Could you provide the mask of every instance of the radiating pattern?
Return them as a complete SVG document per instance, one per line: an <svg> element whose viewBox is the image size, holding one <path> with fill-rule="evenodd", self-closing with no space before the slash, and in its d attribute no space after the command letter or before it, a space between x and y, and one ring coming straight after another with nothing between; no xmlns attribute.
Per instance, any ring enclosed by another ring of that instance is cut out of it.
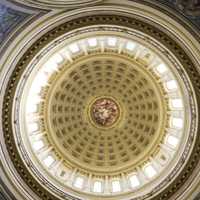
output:
<svg viewBox="0 0 200 200"><path fill-rule="evenodd" d="M123 193L140 188L157 177L170 162L180 145L184 127L184 106L179 84L168 65L157 55L153 51L134 41L121 37L103 35L101 36L91 37L76 41L67 45L56 53L40 67L29 90L26 103L26 124L29 141L35 154L42 165L55 177L67 186L88 193L108 195ZM88 104L92 105L101 96L112 97L118 101L122 111L119 122L111 129L103 129L88 122L87 110ZM148 148L155 145L154 140L159 142L159 150L143 163L138 167L134 167L134 162L140 160L141 153L145 151L149 152ZM165 103L168 114L166 119L165 114L158 114L165 112ZM156 130L160 130L159 134L164 136L159 139ZM125 163L129 170L122 168ZM105 171L110 172L109 176L105 175ZM122 170L111 175L117 169ZM88 169L86 175L84 169Z"/></svg>

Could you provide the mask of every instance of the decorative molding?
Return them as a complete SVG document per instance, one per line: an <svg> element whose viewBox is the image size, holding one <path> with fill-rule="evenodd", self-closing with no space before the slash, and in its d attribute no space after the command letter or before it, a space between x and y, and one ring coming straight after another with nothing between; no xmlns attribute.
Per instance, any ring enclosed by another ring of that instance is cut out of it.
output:
<svg viewBox="0 0 200 200"><path fill-rule="evenodd" d="M42 10L46 9L47 10L64 9L71 9L83 7L97 4L102 2L104 0L64 0L66 1L60 0L9 0L12 1L15 3L18 3L24 6L30 6L28 7L38 8Z"/></svg>
<svg viewBox="0 0 200 200"><path fill-rule="evenodd" d="M1 178L0 176L0 199L3 200L16 200L15 196L13 195L4 183L2 179Z"/></svg>

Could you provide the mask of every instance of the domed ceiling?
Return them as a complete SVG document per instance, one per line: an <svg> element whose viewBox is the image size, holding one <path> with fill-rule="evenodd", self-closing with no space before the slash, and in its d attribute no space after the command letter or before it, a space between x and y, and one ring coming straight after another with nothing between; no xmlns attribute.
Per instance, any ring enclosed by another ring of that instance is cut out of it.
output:
<svg viewBox="0 0 200 200"><path fill-rule="evenodd" d="M171 10L160 7L152 3L124 1L124 3L112 1L16 1L16 7L24 12L28 9L35 14L30 14L20 32L16 32L17 37L10 36L10 40L1 59L2 70L0 74L2 95L0 100L2 113L1 128L2 132L1 141L2 146L1 153L5 184L18 199L40 199L44 200L71 199L93 200L98 199L116 200L127 199L140 200L153 199L158 200L193 199L198 189L200 143L198 135L199 130L199 56L200 52L197 31L189 22L185 23L179 14L170 14ZM185 10L186 15L190 16L195 5L198 10L198 2L191 3L178 1L175 4L179 10ZM39 8L52 10L39 12Z"/></svg>

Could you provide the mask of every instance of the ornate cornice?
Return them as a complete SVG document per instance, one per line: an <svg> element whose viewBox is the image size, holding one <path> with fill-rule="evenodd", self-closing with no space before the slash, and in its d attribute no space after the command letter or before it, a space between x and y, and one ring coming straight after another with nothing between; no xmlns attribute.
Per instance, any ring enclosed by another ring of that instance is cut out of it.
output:
<svg viewBox="0 0 200 200"><path fill-rule="evenodd" d="M16 200L15 196L14 196L4 183L2 179L0 177L0 199L3 200Z"/></svg>

